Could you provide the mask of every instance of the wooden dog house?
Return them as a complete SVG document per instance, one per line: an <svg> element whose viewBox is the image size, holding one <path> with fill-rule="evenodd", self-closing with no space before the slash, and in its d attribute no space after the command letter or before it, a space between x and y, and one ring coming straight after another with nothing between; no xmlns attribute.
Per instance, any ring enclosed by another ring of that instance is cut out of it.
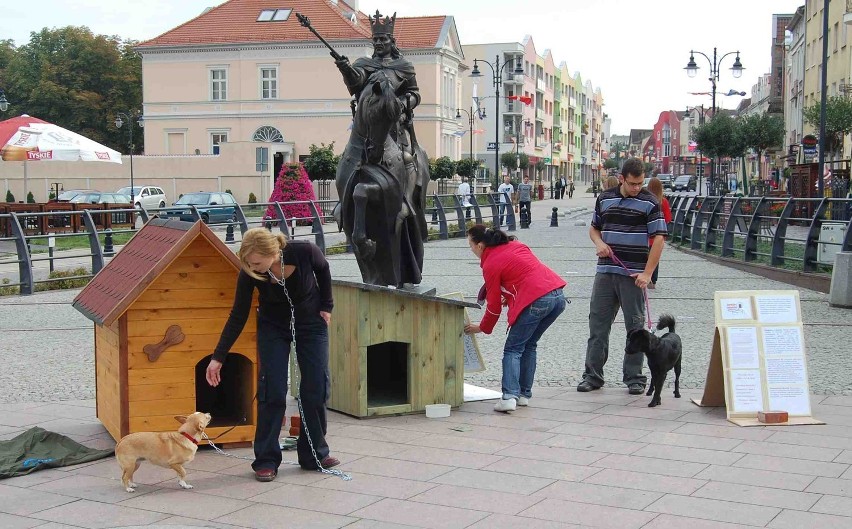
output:
<svg viewBox="0 0 852 529"><path fill-rule="evenodd" d="M333 280L333 293L335 308L330 330L330 367L332 386L328 408L358 417L363 417L422 412L428 404L449 404L455 408L463 403L464 368L463 328L465 307L479 307L472 303L372 285Z"/></svg>
<svg viewBox="0 0 852 529"><path fill-rule="evenodd" d="M231 309L240 265L238 258L202 221L194 223L154 218L146 224L74 300L73 306L94 322L97 416L116 441L129 433L144 431L173 431L178 425L173 416L199 411L211 413L213 420L207 429L208 435L223 443L241 443L253 440L257 412L253 402L256 391L257 370L255 310L250 311L249 321L222 368L222 384L212 389L205 380L206 368Z"/></svg>

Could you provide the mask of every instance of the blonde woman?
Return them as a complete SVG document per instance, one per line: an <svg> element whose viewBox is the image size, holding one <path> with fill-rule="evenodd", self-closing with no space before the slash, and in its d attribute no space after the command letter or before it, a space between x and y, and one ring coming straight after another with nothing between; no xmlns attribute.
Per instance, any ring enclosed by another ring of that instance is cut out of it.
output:
<svg viewBox="0 0 852 529"><path fill-rule="evenodd" d="M206 372L207 382L215 388L221 382L220 371L229 351L241 333L248 318L254 289L260 294L257 318L257 344L260 366L257 397L257 424L254 445L255 459L252 465L257 481L274 481L282 460L279 439L286 408L287 382L291 337L291 315L295 320L296 354L301 373L300 395L304 418L297 445L298 462L307 471L339 465L339 460L329 455L329 447L325 440L327 429L325 404L329 395L330 380L328 367L329 351L328 329L333 305L329 265L320 249L308 241L287 241L283 234L274 234L263 228L253 228L245 233L238 253L242 266L237 282L234 304ZM317 452L314 459L311 447Z"/></svg>

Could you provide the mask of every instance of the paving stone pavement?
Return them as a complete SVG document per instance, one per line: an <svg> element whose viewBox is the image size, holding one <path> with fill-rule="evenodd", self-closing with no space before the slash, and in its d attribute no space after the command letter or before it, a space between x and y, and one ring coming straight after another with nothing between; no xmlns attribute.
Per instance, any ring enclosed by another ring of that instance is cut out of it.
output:
<svg viewBox="0 0 852 529"><path fill-rule="evenodd" d="M827 307L827 295L801 290L814 416L827 422L824 426L738 428L725 421L723 408L698 408L688 400L701 390L686 389L681 400L664 393L662 407L646 408L648 397L630 397L618 380L621 352L615 353L607 371L608 387L586 395L573 390L582 369L587 333L588 299L595 267L592 246L586 235L591 196L535 203L532 228L516 234L570 283L566 291L572 303L540 343L537 383L530 406L507 415L494 413L491 402L466 403L446 419L427 419L422 415L360 420L330 412L329 444L354 478L351 483L285 466L274 483L257 483L246 461L225 458L203 448L189 468L193 491L180 490L172 472L142 463L138 492L128 495L120 486L118 465L111 459L0 481L0 528L214 527L481 528L747 528L852 528L852 399L846 346L851 312ZM92 324L69 306L76 292L49 292L0 300L0 362L0 439L9 439L35 424L100 449L115 445L94 415ZM713 328L712 299L714 290L789 288L782 284L718 266L667 247L658 289L651 293L651 313L673 312L685 344L684 380L691 389L703 385ZM478 264L463 239L428 243L425 283L474 297L482 281ZM488 370L465 379L492 388L499 386L501 348L505 333L505 320L490 337L479 335ZM333 276L343 279L359 279L352 256L331 256ZM553 203L562 209L587 207L550 229L549 214ZM619 318L611 340L617 352L625 336ZM250 448L233 452L250 457Z"/></svg>

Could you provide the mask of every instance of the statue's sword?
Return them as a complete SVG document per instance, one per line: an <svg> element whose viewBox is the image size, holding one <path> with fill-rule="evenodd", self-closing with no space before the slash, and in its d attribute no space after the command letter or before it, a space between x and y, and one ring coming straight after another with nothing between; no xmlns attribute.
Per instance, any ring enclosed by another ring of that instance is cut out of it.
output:
<svg viewBox="0 0 852 529"><path fill-rule="evenodd" d="M306 28L318 38L330 51L332 57L336 60L342 59L342 56L337 52L332 47L312 26L308 17L299 13L296 13L296 17L301 25Z"/></svg>

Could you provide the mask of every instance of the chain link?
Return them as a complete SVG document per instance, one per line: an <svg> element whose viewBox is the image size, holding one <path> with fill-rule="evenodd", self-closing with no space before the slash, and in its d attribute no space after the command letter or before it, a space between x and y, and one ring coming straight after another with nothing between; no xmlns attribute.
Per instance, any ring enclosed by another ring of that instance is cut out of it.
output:
<svg viewBox="0 0 852 529"><path fill-rule="evenodd" d="M286 298L290 307L290 327L291 337L290 352L295 360L299 378L297 382L297 393L294 397L296 401L301 421L301 427L304 431L312 454L317 466L317 471L322 473L341 477L344 481L348 481L352 479L349 474L339 470L326 469L322 465L317 454L307 426L300 395L300 388L301 384L300 375L300 371L296 349L295 308L285 283L286 279L284 276L284 255L283 250L280 253L281 279L277 278L269 269L268 273L272 280L282 287Z"/></svg>

